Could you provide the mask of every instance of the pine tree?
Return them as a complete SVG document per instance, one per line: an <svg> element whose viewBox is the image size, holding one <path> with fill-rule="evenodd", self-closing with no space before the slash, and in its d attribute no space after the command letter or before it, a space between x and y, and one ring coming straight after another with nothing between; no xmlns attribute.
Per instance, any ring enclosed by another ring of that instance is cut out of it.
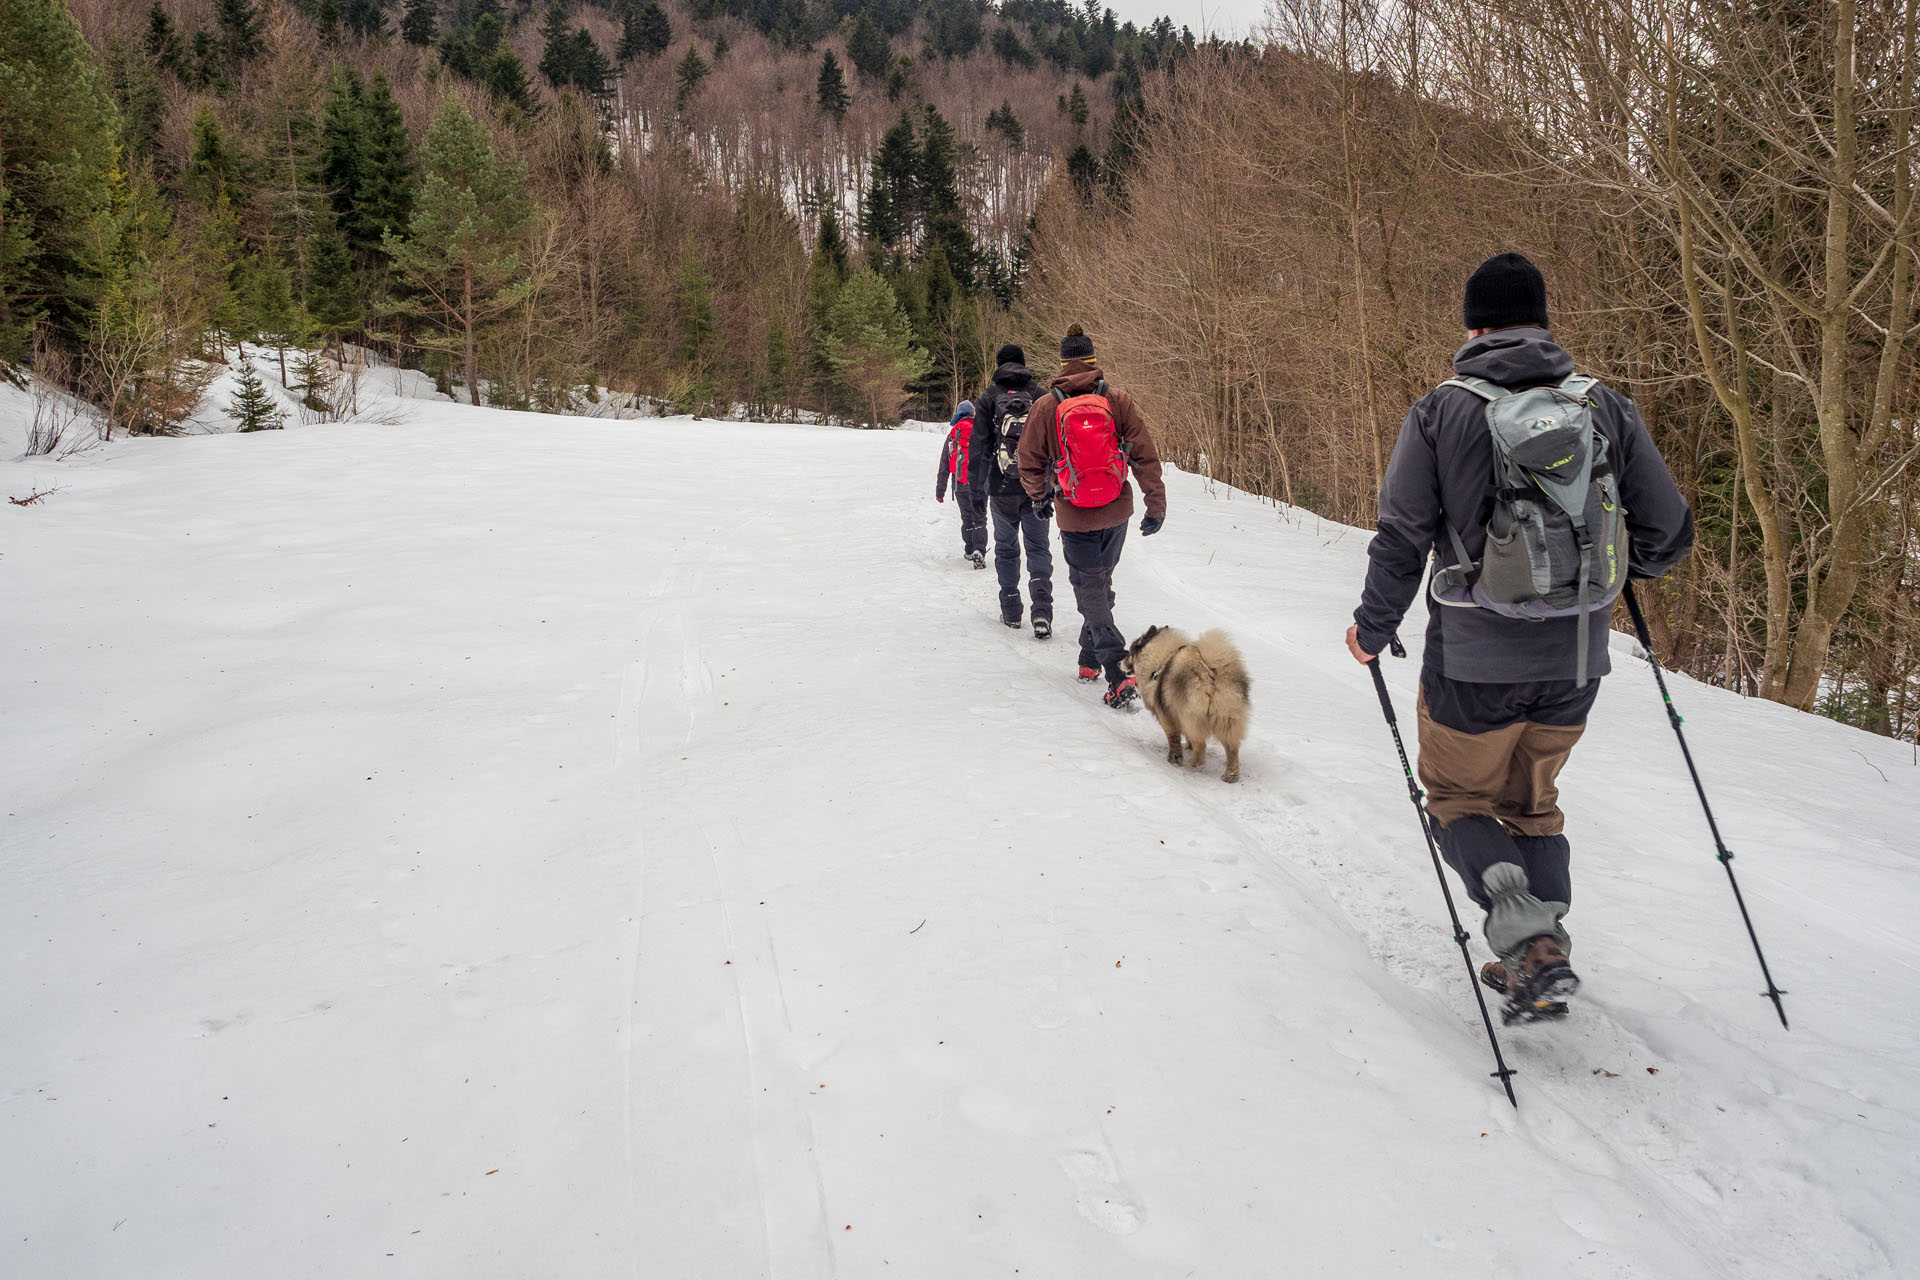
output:
<svg viewBox="0 0 1920 1280"><path fill-rule="evenodd" d="M722 63L730 50L730 42L724 30L715 35L713 46L713 62L716 66Z"/></svg>
<svg viewBox="0 0 1920 1280"><path fill-rule="evenodd" d="M357 208L365 182L364 172L367 161L366 114L365 92L358 74L351 66L344 66L335 72L322 117L319 180L328 192L337 221L346 234L351 248L363 256L375 246L367 244L364 225L357 216Z"/></svg>
<svg viewBox="0 0 1920 1280"><path fill-rule="evenodd" d="M172 74L183 81L190 79L191 71L183 44L166 11L155 3L148 13L148 28L142 44L147 55L155 67Z"/></svg>
<svg viewBox="0 0 1920 1280"><path fill-rule="evenodd" d="M1003 99L1001 106L989 114L984 124L988 131L998 133L1005 141L1009 149L1017 154L1025 149L1025 129L1010 105L1010 101Z"/></svg>
<svg viewBox="0 0 1920 1280"><path fill-rule="evenodd" d="M903 113L897 122L889 128L871 162L871 173L865 206L862 212L862 234L889 251L910 233L916 209L920 156L910 119Z"/></svg>
<svg viewBox="0 0 1920 1280"><path fill-rule="evenodd" d="M657 0L645 0L645 4L629 7L623 21L623 33L617 56L622 62L637 58L654 58L664 53L670 46L672 39L671 21Z"/></svg>
<svg viewBox="0 0 1920 1280"><path fill-rule="evenodd" d="M925 219L926 241L940 251L944 267L963 288L970 289L974 281L975 250L970 233L966 229L958 191L957 144L953 130L934 105L925 106L918 170L918 203Z"/></svg>
<svg viewBox="0 0 1920 1280"><path fill-rule="evenodd" d="M384 246L405 281L431 300L421 310L440 319L447 329L441 340L442 349L460 351L471 404L480 405L476 334L483 322L519 304L525 293L518 247L530 213L521 165L497 156L483 128L455 97L443 101L423 148L425 175L406 239L387 232Z"/></svg>
<svg viewBox="0 0 1920 1280"><path fill-rule="evenodd" d="M230 74L237 75L243 66L262 51L262 18L250 0L216 0L215 17L220 33L220 49L225 66Z"/></svg>
<svg viewBox="0 0 1920 1280"><path fill-rule="evenodd" d="M690 46L686 55L676 67L676 77L678 85L676 100L677 109L684 111L689 101L699 90L710 69L699 53L697 46Z"/></svg>
<svg viewBox="0 0 1920 1280"><path fill-rule="evenodd" d="M836 285L845 281L850 271L849 253L840 225L834 198L828 194L821 204L820 222L815 249L815 262L823 262L831 271Z"/></svg>
<svg viewBox="0 0 1920 1280"><path fill-rule="evenodd" d="M81 332L86 306L100 270L94 247L110 210L118 120L97 76L92 52L64 0L8 0L0 26L0 361L21 359L28 353L33 325L43 316L69 336Z"/></svg>
<svg viewBox="0 0 1920 1280"><path fill-rule="evenodd" d="M354 196L354 236L372 252L378 249L387 230L403 230L410 221L417 186L411 139L384 73L377 73L371 89L364 98L358 183Z"/></svg>
<svg viewBox="0 0 1920 1280"><path fill-rule="evenodd" d="M902 55L895 63L886 80L885 89L889 101L898 102L905 98L919 96L917 68L911 58Z"/></svg>
<svg viewBox="0 0 1920 1280"><path fill-rule="evenodd" d="M228 406L228 413L237 423L236 431L243 433L283 429L285 425L285 412L275 403L272 395L261 381L242 347L240 353L239 386L235 397Z"/></svg>
<svg viewBox="0 0 1920 1280"><path fill-rule="evenodd" d="M509 45L501 40L486 62L482 79L496 102L514 107L526 115L532 115L535 109L531 85L522 61Z"/></svg>
<svg viewBox="0 0 1920 1280"><path fill-rule="evenodd" d="M383 0L338 0L340 7L340 17L346 28L359 38L367 39L385 33L385 21L383 9Z"/></svg>
<svg viewBox="0 0 1920 1280"><path fill-rule="evenodd" d="M1070 96L1063 100L1062 110L1074 126L1076 139L1080 136L1090 119L1090 108L1080 81L1076 79L1073 83Z"/></svg>
<svg viewBox="0 0 1920 1280"><path fill-rule="evenodd" d="M287 347L298 343L302 336L302 318L293 297L289 276L285 268L271 258L260 258L251 263L248 271L253 330L262 342L274 347L278 357L281 385L289 386L286 356Z"/></svg>
<svg viewBox="0 0 1920 1280"><path fill-rule="evenodd" d="M305 310L315 326L330 340L337 340L343 333L357 328L362 323L363 313L356 291L355 281L347 244L341 235L330 230L315 235L311 243L306 277L302 284L301 298Z"/></svg>
<svg viewBox="0 0 1920 1280"><path fill-rule="evenodd" d="M328 421L335 412L332 397L339 378L321 351L304 349L295 354L292 388L300 393L300 404L303 422Z"/></svg>
<svg viewBox="0 0 1920 1280"><path fill-rule="evenodd" d="M878 80L887 74L893 63L891 42L867 10L862 10L849 29L847 36L847 49L849 58L859 73L868 80Z"/></svg>
<svg viewBox="0 0 1920 1280"><path fill-rule="evenodd" d="M906 387L926 376L932 365L927 353L914 343L910 323L887 281L869 268L861 270L840 289L829 314L829 333L826 345L827 360L843 382L868 409L868 425L878 427L893 423L906 399Z"/></svg>
<svg viewBox="0 0 1920 1280"><path fill-rule="evenodd" d="M406 7L401 26L401 33L406 43L421 47L431 47L436 39L438 19L438 0L406 0Z"/></svg>
<svg viewBox="0 0 1920 1280"><path fill-rule="evenodd" d="M820 110L833 119L836 125L842 122L850 105L850 98L843 73L837 57L830 49L824 54L818 78L816 94Z"/></svg>
<svg viewBox="0 0 1920 1280"><path fill-rule="evenodd" d="M544 43L543 53L538 69L551 86L558 88L572 83L572 41L563 0L549 0L542 28Z"/></svg>

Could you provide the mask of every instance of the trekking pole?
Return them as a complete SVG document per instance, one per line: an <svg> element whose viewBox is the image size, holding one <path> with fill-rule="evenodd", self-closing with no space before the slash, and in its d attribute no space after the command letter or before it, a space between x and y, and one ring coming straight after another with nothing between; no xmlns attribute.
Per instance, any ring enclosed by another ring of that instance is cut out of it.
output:
<svg viewBox="0 0 1920 1280"><path fill-rule="evenodd" d="M1666 710L1703 809L1717 851L1716 856L1725 869L1744 925L1754 948L1767 988L1761 994L1772 1001L1783 1027L1790 1028L1781 997L1787 992L1778 988L1771 975L1731 863L1734 856L1723 841L1682 729L1683 720L1671 700L1652 642L1648 627L1630 582L1623 589L1623 595L1639 640L1646 654Z"/></svg>
<svg viewBox="0 0 1920 1280"><path fill-rule="evenodd" d="M1468 950L1469 935L1462 927L1445 875L1437 845L1423 801L1424 795L1417 782L1407 756L1388 689L1381 668L1380 659L1377 654L1368 664L1384 715L1392 735L1407 784L1409 796L1418 817L1442 891L1452 926L1454 940L1459 947L1496 1062L1497 1070L1489 1074L1500 1079L1509 1102L1517 1109L1518 1104L1510 1078L1517 1072L1506 1065ZM1398 657L1406 657L1406 651L1396 635L1390 642L1391 652Z"/></svg>

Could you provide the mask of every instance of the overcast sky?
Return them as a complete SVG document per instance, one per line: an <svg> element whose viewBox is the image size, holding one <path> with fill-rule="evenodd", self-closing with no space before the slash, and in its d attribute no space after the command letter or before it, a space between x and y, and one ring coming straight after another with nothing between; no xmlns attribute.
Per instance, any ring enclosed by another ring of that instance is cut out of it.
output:
<svg viewBox="0 0 1920 1280"><path fill-rule="evenodd" d="M1262 21L1266 10L1266 0L1103 0L1103 7L1111 7L1123 23L1130 20L1144 27L1161 14L1169 17L1177 28L1183 25L1191 27L1198 36L1210 31L1225 35L1240 36Z"/></svg>

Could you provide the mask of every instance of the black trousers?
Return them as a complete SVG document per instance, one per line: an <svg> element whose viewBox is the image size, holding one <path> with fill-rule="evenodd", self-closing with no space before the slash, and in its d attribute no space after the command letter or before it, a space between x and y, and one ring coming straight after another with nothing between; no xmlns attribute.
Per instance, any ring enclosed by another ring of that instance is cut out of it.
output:
<svg viewBox="0 0 1920 1280"><path fill-rule="evenodd" d="M1022 542L1024 544L1033 617L1053 619L1052 558L1050 543L1050 521L1040 516L1033 501L1025 495L999 494L989 498L1000 606L1003 619L1018 622L1023 609L1019 584Z"/></svg>
<svg viewBox="0 0 1920 1280"><path fill-rule="evenodd" d="M1083 663L1104 668L1111 679L1117 677L1119 660L1126 653L1126 640L1114 620L1115 595L1111 581L1119 561L1128 529L1124 522L1111 528L1091 531L1061 531L1062 546L1077 607L1083 621L1078 642Z"/></svg>
<svg viewBox="0 0 1920 1280"><path fill-rule="evenodd" d="M971 486L962 484L953 487L960 513L964 553L986 552L988 545L986 514L981 503L974 499Z"/></svg>

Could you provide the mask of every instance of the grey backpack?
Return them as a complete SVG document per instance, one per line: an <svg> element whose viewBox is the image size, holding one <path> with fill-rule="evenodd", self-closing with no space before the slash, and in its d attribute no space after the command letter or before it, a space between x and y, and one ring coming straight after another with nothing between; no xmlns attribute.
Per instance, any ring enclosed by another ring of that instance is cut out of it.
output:
<svg viewBox="0 0 1920 1280"><path fill-rule="evenodd" d="M1447 522L1455 562L1436 571L1429 591L1440 605L1481 608L1516 619L1541 620L1609 611L1625 585L1628 569L1625 518L1605 439L1593 426L1591 393L1597 384L1591 377L1572 375L1557 384L1514 391L1477 377L1457 376L1441 385L1463 388L1486 401L1486 417L1495 456L1492 504L1481 561L1473 561L1455 524ZM1577 627L1576 677L1582 686L1587 678L1589 627Z"/></svg>

